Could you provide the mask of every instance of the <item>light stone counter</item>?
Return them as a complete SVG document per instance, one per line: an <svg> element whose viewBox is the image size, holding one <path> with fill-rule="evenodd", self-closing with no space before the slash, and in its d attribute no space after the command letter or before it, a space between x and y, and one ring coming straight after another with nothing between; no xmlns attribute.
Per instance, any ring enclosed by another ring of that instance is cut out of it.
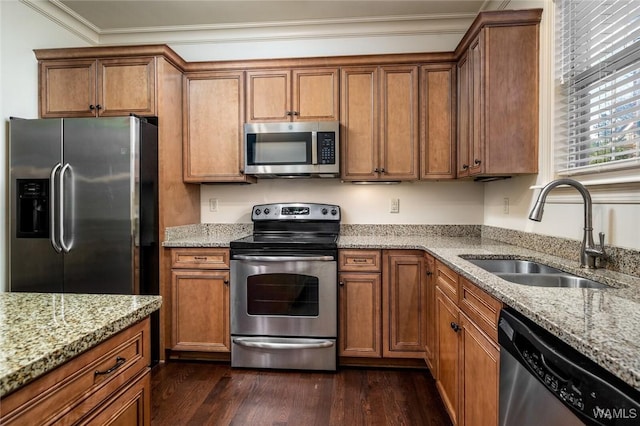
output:
<svg viewBox="0 0 640 426"><path fill-rule="evenodd" d="M489 227L481 230L478 226L378 225L343 225L338 243L338 248L377 249L416 249L426 251L504 303L516 309L635 388L640 390L640 276L640 253L633 250L609 250L616 265L621 265L635 275L629 275L603 269L589 271L579 267L575 242L536 235L516 234ZM503 280L463 259L461 255L484 257L509 257L538 261L581 276L609 284L610 289L545 288L520 285ZM162 244L166 247L225 247L232 240L252 233L249 225L226 224L218 228L213 224L194 225L189 236L182 231L172 235ZM503 234L514 238L514 244L526 245L534 250L498 241ZM485 233L496 239L482 238ZM562 257L545 253L561 254Z"/></svg>
<svg viewBox="0 0 640 426"><path fill-rule="evenodd" d="M428 252L460 274L504 303L516 309L635 388L640 390L640 278L602 269L591 271L580 268L578 262L487 239L476 238L426 237L398 237L348 236L339 238L339 248L420 249ZM527 286L508 282L472 264L459 256L512 258L532 260L610 285L607 289L556 288Z"/></svg>
<svg viewBox="0 0 640 426"><path fill-rule="evenodd" d="M160 308L162 300L160 296L104 295L37 293L0 293L0 398L36 378L68 361L72 358L106 340L115 334L149 315Z"/></svg>

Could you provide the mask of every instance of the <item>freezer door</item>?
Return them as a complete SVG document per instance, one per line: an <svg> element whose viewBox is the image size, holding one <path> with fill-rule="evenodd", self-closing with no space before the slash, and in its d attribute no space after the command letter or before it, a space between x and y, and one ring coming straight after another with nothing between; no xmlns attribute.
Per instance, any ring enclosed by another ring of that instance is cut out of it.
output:
<svg viewBox="0 0 640 426"><path fill-rule="evenodd" d="M64 124L64 140L63 169L68 164L68 168L61 174L64 204L62 243L68 250L64 257L65 282L63 291L77 293L110 293L131 294L134 290L134 249L137 230L138 208L137 164L139 141L139 120L132 117L65 119Z"/></svg>
<svg viewBox="0 0 640 426"><path fill-rule="evenodd" d="M62 155L62 119L27 119L11 118L9 129L10 147L10 176L9 191L10 237L9 286L11 291L62 292L63 279L63 256L52 248L52 240L57 232L57 228L51 224L55 219L55 190L51 191L56 182L53 171L59 169Z"/></svg>

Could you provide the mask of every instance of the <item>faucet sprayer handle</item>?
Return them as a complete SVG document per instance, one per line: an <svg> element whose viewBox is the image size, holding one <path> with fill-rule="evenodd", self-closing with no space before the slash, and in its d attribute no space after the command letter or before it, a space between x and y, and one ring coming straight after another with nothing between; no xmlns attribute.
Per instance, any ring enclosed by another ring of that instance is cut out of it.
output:
<svg viewBox="0 0 640 426"><path fill-rule="evenodd" d="M605 233L603 232L599 232L599 248L604 255L604 247Z"/></svg>

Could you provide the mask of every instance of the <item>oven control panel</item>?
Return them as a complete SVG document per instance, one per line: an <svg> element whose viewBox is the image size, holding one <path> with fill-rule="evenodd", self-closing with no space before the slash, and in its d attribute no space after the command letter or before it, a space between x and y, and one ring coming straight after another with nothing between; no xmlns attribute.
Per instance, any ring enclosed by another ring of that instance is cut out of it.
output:
<svg viewBox="0 0 640 426"><path fill-rule="evenodd" d="M277 220L304 220L327 221L340 221L340 207L335 205L312 203L276 203L272 204L267 204L255 205L252 210L252 221Z"/></svg>

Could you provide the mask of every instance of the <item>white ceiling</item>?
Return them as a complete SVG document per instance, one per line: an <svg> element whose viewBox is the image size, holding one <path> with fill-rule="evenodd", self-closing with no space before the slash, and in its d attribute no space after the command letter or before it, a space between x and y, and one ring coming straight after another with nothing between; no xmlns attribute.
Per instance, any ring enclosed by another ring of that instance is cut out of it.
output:
<svg viewBox="0 0 640 426"><path fill-rule="evenodd" d="M182 42L188 41L185 34L201 37L203 33L246 30L300 27L304 26L361 27L367 24L367 31L383 32L385 26L394 26L394 31L406 21L409 28L417 22L428 22L442 26L445 21L458 28L465 23L467 27L479 11L505 8L510 0L375 0L371 1L305 0L218 0L214 1L124 0L20 0L82 36L93 44L116 42L133 37L137 42L154 41L154 36L161 33L164 41L171 42L173 38Z"/></svg>

